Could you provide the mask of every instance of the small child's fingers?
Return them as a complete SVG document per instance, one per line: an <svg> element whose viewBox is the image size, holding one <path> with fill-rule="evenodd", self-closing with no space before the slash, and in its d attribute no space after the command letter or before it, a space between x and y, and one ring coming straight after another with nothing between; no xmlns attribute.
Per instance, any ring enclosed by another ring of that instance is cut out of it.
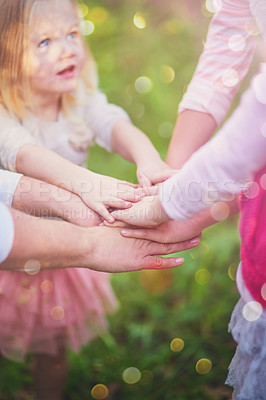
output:
<svg viewBox="0 0 266 400"><path fill-rule="evenodd" d="M135 184L127 181L121 180L118 182L124 185L134 188L138 188L138 184Z"/></svg>
<svg viewBox="0 0 266 400"><path fill-rule="evenodd" d="M138 174L138 179L140 186L144 188L144 187L148 187L152 186L152 183L150 179L144 174Z"/></svg>
<svg viewBox="0 0 266 400"><path fill-rule="evenodd" d="M142 188L137 188L139 189L135 189L132 191L126 191L122 192L122 191L117 193L117 197L122 200L135 203L136 202L140 201L143 197L144 194Z"/></svg>
<svg viewBox="0 0 266 400"><path fill-rule="evenodd" d="M115 219L108 211L105 206L101 204L102 205L96 205L94 208L94 209L102 218L110 223L112 223L116 220Z"/></svg>
<svg viewBox="0 0 266 400"><path fill-rule="evenodd" d="M110 197L108 201L105 202L105 205L114 209L127 209L131 207L132 207L132 202L128 201L121 200L120 198L114 197Z"/></svg>
<svg viewBox="0 0 266 400"><path fill-rule="evenodd" d="M111 214L112 216L115 220L118 220L124 223L130 224L130 219L132 216L132 214L130 212L131 208L128 209L120 210L113 211ZM132 225L135 223L133 222L131 225Z"/></svg>
<svg viewBox="0 0 266 400"><path fill-rule="evenodd" d="M104 225L105 226L109 227L124 228L128 226L126 223L119 221L116 220L115 222L111 224L109 223L108 223L105 219L103 223Z"/></svg>
<svg viewBox="0 0 266 400"><path fill-rule="evenodd" d="M158 194L160 189L160 187L156 185L157 186L143 187L142 189L146 197L147 196L153 196Z"/></svg>

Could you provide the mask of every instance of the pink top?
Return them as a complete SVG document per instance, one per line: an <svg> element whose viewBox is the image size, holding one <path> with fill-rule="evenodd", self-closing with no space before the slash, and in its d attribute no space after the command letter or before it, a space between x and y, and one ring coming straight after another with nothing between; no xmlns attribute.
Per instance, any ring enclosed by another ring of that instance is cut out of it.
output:
<svg viewBox="0 0 266 400"><path fill-rule="evenodd" d="M221 9L215 14L210 24L206 42L195 73L191 82L179 106L179 113L185 109L190 109L211 114L219 125L223 120L230 107L233 98L242 80L245 76L249 68L252 58L255 46L254 25L254 15L259 25L265 28L266 21L260 19L265 18L266 12L266 2L263 0L223 0Z"/></svg>
<svg viewBox="0 0 266 400"><path fill-rule="evenodd" d="M246 197L244 194L240 197L240 204L241 216L239 228L241 235L241 250L242 274L244 282L249 282L248 288L253 298L260 303L266 308L266 231L265 227L266 219L266 165L257 175L250 192L251 192L251 198Z"/></svg>
<svg viewBox="0 0 266 400"><path fill-rule="evenodd" d="M243 97L241 105L224 127L209 143L195 153L176 176L164 183L161 190L162 205L169 216L174 219L185 219L218 200L229 200L232 194L247 190L248 181L266 164L266 124L265 120L266 110L266 68L264 64L260 74L254 78L251 88ZM222 0L221 8L211 21L205 47L190 85L180 104L179 111L190 109L211 114L219 125L223 121L241 81L247 73L252 57L255 45L254 34L254 17L266 38L266 0ZM247 288L242 284L245 283L253 297L265 306L265 299L262 294L266 279L265 228L266 213L265 208L265 186L259 185L261 195L243 204L240 231L243 241L241 249L243 279L238 279L238 285L242 297L246 300ZM256 254L255 258L251 257L250 252ZM262 183L266 178L264 173ZM253 224L258 221L258 226Z"/></svg>

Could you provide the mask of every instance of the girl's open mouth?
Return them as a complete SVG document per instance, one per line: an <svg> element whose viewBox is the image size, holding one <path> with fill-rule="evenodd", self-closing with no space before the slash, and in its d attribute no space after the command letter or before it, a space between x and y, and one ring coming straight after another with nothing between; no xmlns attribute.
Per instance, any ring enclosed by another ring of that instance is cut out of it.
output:
<svg viewBox="0 0 266 400"><path fill-rule="evenodd" d="M58 73L57 75L64 78L69 78L74 76L76 67L74 66L76 65L71 65L69 66L63 70Z"/></svg>

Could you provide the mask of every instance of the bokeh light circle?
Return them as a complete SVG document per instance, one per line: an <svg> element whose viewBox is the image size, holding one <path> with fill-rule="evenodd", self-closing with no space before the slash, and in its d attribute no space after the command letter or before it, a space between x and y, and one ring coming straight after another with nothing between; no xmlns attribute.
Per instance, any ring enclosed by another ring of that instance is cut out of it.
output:
<svg viewBox="0 0 266 400"><path fill-rule="evenodd" d="M229 266L228 271L228 275L231 280L236 281L236 274L238 266L237 263L233 263Z"/></svg>
<svg viewBox="0 0 266 400"><path fill-rule="evenodd" d="M236 52L240 52L244 50L246 46L246 41L244 37L240 34L235 34L230 37L228 42L228 46L232 51Z"/></svg>
<svg viewBox="0 0 266 400"><path fill-rule="evenodd" d="M41 265L39 261L34 259L31 259L26 262L24 266L24 270L28 275L32 276L36 275L40 272L41 268Z"/></svg>
<svg viewBox="0 0 266 400"><path fill-rule="evenodd" d="M150 91L151 90L153 85L151 79L145 76L141 76L137 78L135 82L135 88L138 93L144 94Z"/></svg>
<svg viewBox="0 0 266 400"><path fill-rule="evenodd" d="M165 83L171 83L175 78L175 72L173 68L171 66L167 65L162 65L160 69L160 79Z"/></svg>
<svg viewBox="0 0 266 400"><path fill-rule="evenodd" d="M97 384L92 388L91 393L92 397L97 400L101 400L106 399L109 393L109 391L107 387L105 385L101 384Z"/></svg>
<svg viewBox="0 0 266 400"><path fill-rule="evenodd" d="M258 320L261 316L263 311L262 305L256 301L251 301L247 303L244 305L242 312L245 319L250 322Z"/></svg>
<svg viewBox="0 0 266 400"><path fill-rule="evenodd" d="M263 123L262 127L261 125L261 131L262 135L266 138L266 123Z"/></svg>
<svg viewBox="0 0 266 400"><path fill-rule="evenodd" d="M92 34L94 31L94 27L95 29L93 22L88 20L87 20L80 22L80 28L81 32L84 36L88 36Z"/></svg>
<svg viewBox="0 0 266 400"><path fill-rule="evenodd" d="M141 376L141 372L137 368L133 367L129 367L123 371L122 376L123 380L128 384L135 384L140 380Z"/></svg>
<svg viewBox="0 0 266 400"><path fill-rule="evenodd" d="M256 99L262 104L266 104L266 94L264 88L265 88L266 80L266 74L264 73L260 73L255 77L253 82L255 93Z"/></svg>
<svg viewBox="0 0 266 400"><path fill-rule="evenodd" d="M173 281L173 273L171 269L167 269L163 270L157 269L159 270L145 270L141 271L141 282L144 287L148 292L153 293L162 293L166 290L172 285Z"/></svg>
<svg viewBox="0 0 266 400"><path fill-rule="evenodd" d="M256 182L250 182L246 188L245 191L245 197L249 199L253 199L257 197L259 193L260 189L259 184Z"/></svg>
<svg viewBox="0 0 266 400"><path fill-rule="evenodd" d="M239 82L239 78L238 73L235 69L231 68L227 69L226 69L222 75L222 80L223 84L227 87L231 87L236 86Z"/></svg>
<svg viewBox="0 0 266 400"><path fill-rule="evenodd" d="M217 202L211 207L211 211L210 211L213 218L217 221L222 221L228 218L230 213L230 209L228 205L224 202Z"/></svg>
<svg viewBox="0 0 266 400"><path fill-rule="evenodd" d="M135 26L139 29L143 29L146 28L146 20L142 14L140 13L136 13L133 18L133 22Z"/></svg>
<svg viewBox="0 0 266 400"><path fill-rule="evenodd" d="M220 11L222 7L222 0L206 0L205 2L205 6L207 10L211 13L215 13Z"/></svg>
<svg viewBox="0 0 266 400"><path fill-rule="evenodd" d="M55 308L54 306L50 312L50 316L51 314L52 319L57 320L62 320L64 318L65 312L63 308L64 307L59 306L55 306Z"/></svg>
<svg viewBox="0 0 266 400"><path fill-rule="evenodd" d="M88 6L86 4L82 3L81 2L78 6L78 15L80 18L84 18L88 13Z"/></svg>
<svg viewBox="0 0 266 400"><path fill-rule="evenodd" d="M266 190L266 174L263 174L260 179L260 185L262 189Z"/></svg>
<svg viewBox="0 0 266 400"><path fill-rule="evenodd" d="M261 289L261 294L262 298L266 301L266 283L264 283Z"/></svg>
<svg viewBox="0 0 266 400"><path fill-rule="evenodd" d="M211 369L212 367L212 363L209 359L203 358L196 363L196 371L200 374L204 374L208 373Z"/></svg>
<svg viewBox="0 0 266 400"><path fill-rule="evenodd" d="M159 127L159 135L164 138L167 138L171 137L174 129L174 125L170 122L163 122Z"/></svg>
<svg viewBox="0 0 266 400"><path fill-rule="evenodd" d="M47 294L48 293L52 292L53 290L53 283L49 280L44 280L43 282L42 280L41 286L40 284L42 292Z"/></svg>
<svg viewBox="0 0 266 400"><path fill-rule="evenodd" d="M202 269L197 270L195 274L195 280L198 284L202 285L207 284L210 279L210 272L206 269L202 268Z"/></svg>
<svg viewBox="0 0 266 400"><path fill-rule="evenodd" d="M248 34L252 36L256 36L260 34L261 33L261 29L258 26L256 22L255 18L252 17L252 18L247 19L245 23L245 29Z"/></svg>
<svg viewBox="0 0 266 400"><path fill-rule="evenodd" d="M171 341L170 346L171 350L174 352L180 352L184 347L184 341L180 338L175 338Z"/></svg>

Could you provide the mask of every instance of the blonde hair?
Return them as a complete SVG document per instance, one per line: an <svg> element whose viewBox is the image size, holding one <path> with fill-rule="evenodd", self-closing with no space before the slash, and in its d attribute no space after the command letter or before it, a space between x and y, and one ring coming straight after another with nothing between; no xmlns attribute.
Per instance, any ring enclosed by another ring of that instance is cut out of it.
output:
<svg viewBox="0 0 266 400"><path fill-rule="evenodd" d="M27 108L32 109L31 92L30 83L26 73L26 69L25 50L27 50L31 16L34 5L39 1L43 2L48 0L1 0L0 7L0 104L12 115L20 119L24 116ZM90 51L84 40L84 44L86 60L80 78L89 92L93 92L97 86L97 74L94 61ZM69 113L72 106L81 103L81 96L79 92L79 87L75 92L62 95L62 109L65 113ZM70 0L76 10L78 10L78 3L74 0Z"/></svg>

